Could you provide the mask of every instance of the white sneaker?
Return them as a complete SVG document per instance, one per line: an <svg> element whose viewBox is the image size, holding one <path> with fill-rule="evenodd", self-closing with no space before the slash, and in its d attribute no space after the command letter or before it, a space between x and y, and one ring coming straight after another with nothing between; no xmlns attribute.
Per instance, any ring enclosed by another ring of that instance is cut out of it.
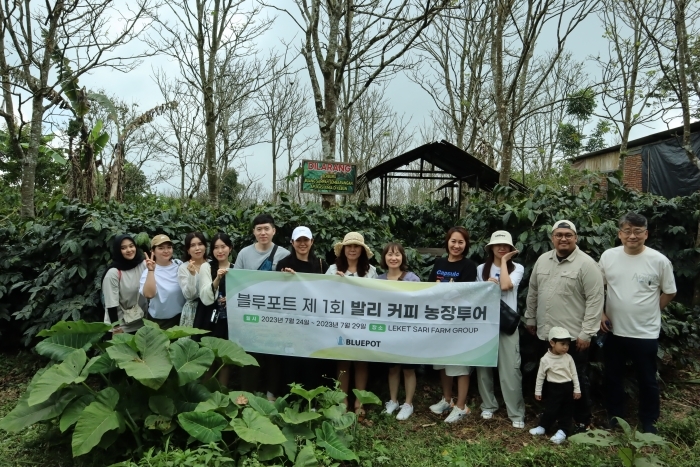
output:
<svg viewBox="0 0 700 467"><path fill-rule="evenodd" d="M512 424L513 427L519 429L524 429L525 427L525 422L523 421L513 421Z"/></svg>
<svg viewBox="0 0 700 467"><path fill-rule="evenodd" d="M567 439L566 435L562 430L558 430L555 434L555 435L550 438L550 441L558 445L562 443Z"/></svg>
<svg viewBox="0 0 700 467"><path fill-rule="evenodd" d="M492 411L487 410L483 410L481 413L481 418L484 419L489 420L487 419L492 419L494 414Z"/></svg>
<svg viewBox="0 0 700 467"><path fill-rule="evenodd" d="M470 409L466 405L464 410L460 409L456 406L454 406L449 416L445 419L444 423L455 423L460 421L466 417L470 413Z"/></svg>
<svg viewBox="0 0 700 467"><path fill-rule="evenodd" d="M529 433L533 435L543 435L547 432L546 431L543 427L539 426L529 430Z"/></svg>
<svg viewBox="0 0 700 467"><path fill-rule="evenodd" d="M451 409L454 405L453 399L448 403L443 397L440 402L437 403L430 406L429 409L434 413L439 415Z"/></svg>
<svg viewBox="0 0 700 467"><path fill-rule="evenodd" d="M397 420L402 421L407 419L412 415L414 410L412 405L405 403L401 405L401 409L396 417Z"/></svg>
<svg viewBox="0 0 700 467"><path fill-rule="evenodd" d="M391 415L395 410L399 408L399 403L391 400L385 403L385 408L384 413Z"/></svg>

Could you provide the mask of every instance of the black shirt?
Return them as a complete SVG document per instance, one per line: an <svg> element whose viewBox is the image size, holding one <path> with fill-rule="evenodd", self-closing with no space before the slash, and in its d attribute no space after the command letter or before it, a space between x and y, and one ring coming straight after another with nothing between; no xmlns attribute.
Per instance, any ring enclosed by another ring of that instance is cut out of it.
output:
<svg viewBox="0 0 700 467"><path fill-rule="evenodd" d="M467 258L463 258L461 261L450 262L447 257L437 258L429 277L429 282L450 282L451 280L455 282L471 282L476 281L477 275L477 264Z"/></svg>
<svg viewBox="0 0 700 467"><path fill-rule="evenodd" d="M328 267L328 265L322 260L316 257L309 256L310 261L303 261L298 259L294 251L292 251L291 254L279 261L276 268L277 271L281 271L285 268L289 268L300 273L305 273L324 274Z"/></svg>

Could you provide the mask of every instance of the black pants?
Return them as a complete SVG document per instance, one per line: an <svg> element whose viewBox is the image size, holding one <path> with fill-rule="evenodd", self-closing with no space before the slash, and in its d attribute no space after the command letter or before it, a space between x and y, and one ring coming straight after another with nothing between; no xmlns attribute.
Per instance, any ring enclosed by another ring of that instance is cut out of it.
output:
<svg viewBox="0 0 700 467"><path fill-rule="evenodd" d="M558 428L569 436L572 430L572 422L574 411L574 401L573 397L574 387L573 382L560 383L556 383L545 381L543 388L543 398L545 405L545 410L540 419L539 425L545 429L547 433L551 432L552 427L558 420Z"/></svg>
<svg viewBox="0 0 700 467"><path fill-rule="evenodd" d="M607 337L603 348L605 365L607 410L609 418L618 417L624 418L624 402L625 396L623 386L626 362L631 360L638 381L639 391L639 419L643 426L653 425L659 419L660 409L660 395L658 382L656 377L657 371L657 360L658 343L657 339L641 339L617 336L612 334Z"/></svg>
<svg viewBox="0 0 700 467"><path fill-rule="evenodd" d="M573 358L577 373L581 390L581 398L574 401L574 408L573 416L576 423L582 424L588 426L591 422L592 416L591 412L592 402L590 392L590 382L588 374L589 368L589 350L590 348L579 352L576 348L576 342L575 340L570 343L568 354ZM540 340L541 356L549 349L549 342Z"/></svg>

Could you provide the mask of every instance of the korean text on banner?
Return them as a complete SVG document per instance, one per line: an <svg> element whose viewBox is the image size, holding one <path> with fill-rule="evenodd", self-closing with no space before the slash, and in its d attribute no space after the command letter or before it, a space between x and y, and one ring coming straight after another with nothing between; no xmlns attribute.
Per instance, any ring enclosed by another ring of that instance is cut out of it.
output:
<svg viewBox="0 0 700 467"><path fill-rule="evenodd" d="M250 352L343 360L449 365L496 366L498 346L500 309L500 289L493 282L463 283L429 283L401 282L338 276L254 271L233 269L226 274L229 338Z"/></svg>

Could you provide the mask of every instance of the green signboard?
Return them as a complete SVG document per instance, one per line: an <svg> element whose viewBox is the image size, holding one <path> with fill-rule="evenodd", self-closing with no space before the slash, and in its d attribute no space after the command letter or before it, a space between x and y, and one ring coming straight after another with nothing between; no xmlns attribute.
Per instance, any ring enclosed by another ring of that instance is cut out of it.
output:
<svg viewBox="0 0 700 467"><path fill-rule="evenodd" d="M302 160L302 186L301 191L305 193L333 194L350 195L355 193L356 180L357 174L357 166L353 164L337 163L330 161L324 161Z"/></svg>

